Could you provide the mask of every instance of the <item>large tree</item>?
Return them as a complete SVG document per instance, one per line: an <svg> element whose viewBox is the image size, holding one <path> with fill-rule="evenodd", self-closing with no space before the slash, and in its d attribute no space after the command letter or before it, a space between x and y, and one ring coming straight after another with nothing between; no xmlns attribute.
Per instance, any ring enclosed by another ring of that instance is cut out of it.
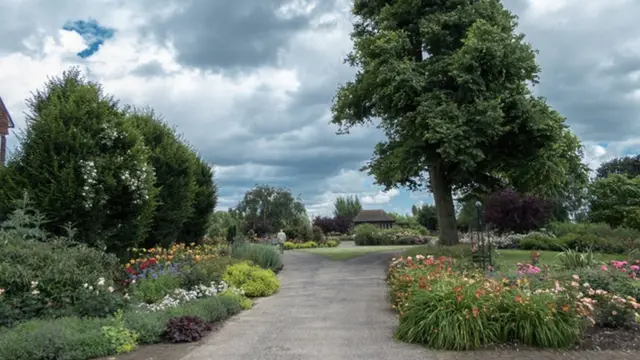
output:
<svg viewBox="0 0 640 360"><path fill-rule="evenodd" d="M600 178L605 178L612 174L619 174L626 175L632 177L636 177L640 176L640 154L635 156L628 156L620 158L616 158L602 164L600 166L596 171L597 177Z"/></svg>
<svg viewBox="0 0 640 360"><path fill-rule="evenodd" d="M300 200L295 198L288 189L278 188L266 185L259 185L245 193L244 198L241 200L236 209L243 217L245 224L245 231L253 230L259 236L267 234L272 234L287 226L294 226L290 223L296 219L300 219L301 215L306 215L306 209Z"/></svg>
<svg viewBox="0 0 640 360"><path fill-rule="evenodd" d="M352 34L354 49L345 60L352 66L358 68L355 79L341 86L334 99L332 122L340 126L340 133L347 133L350 128L376 121L388 138L377 144L371 160L364 168L380 184L387 188L405 186L412 190L427 187L433 192L437 210L441 244L458 243L453 192L481 185L487 187L508 180L509 171L534 161L541 151L550 147L562 137L564 118L548 106L545 101L532 95L528 85L537 83L538 66L535 60L535 51L524 40L524 35L516 33L516 18L496 0L461 0L439 1L412 0L392 2L386 1L355 0L353 7L355 22Z"/></svg>
<svg viewBox="0 0 640 360"><path fill-rule="evenodd" d="M355 218L362 210L362 206L358 197L354 195L355 196L347 196L345 197L341 196L337 198L334 203L334 217L343 217L351 219Z"/></svg>

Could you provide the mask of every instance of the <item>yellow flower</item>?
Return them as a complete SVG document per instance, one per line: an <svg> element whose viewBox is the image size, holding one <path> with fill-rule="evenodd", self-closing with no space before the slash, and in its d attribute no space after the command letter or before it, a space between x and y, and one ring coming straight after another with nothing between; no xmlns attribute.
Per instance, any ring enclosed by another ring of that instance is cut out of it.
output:
<svg viewBox="0 0 640 360"><path fill-rule="evenodd" d="M131 264L135 264L136 261L133 259L132 259L128 262Z"/></svg>

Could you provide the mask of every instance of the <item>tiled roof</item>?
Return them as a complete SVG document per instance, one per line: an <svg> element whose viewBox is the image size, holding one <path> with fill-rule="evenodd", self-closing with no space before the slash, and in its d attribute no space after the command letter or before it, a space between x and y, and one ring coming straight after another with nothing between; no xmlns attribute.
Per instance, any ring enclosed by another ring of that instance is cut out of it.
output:
<svg viewBox="0 0 640 360"><path fill-rule="evenodd" d="M7 109L1 97L0 98L0 120L2 120L6 119L9 128L14 128L15 126L10 114Z"/></svg>
<svg viewBox="0 0 640 360"><path fill-rule="evenodd" d="M352 220L355 222L394 222L395 220L383 210L378 209L376 210L363 210Z"/></svg>

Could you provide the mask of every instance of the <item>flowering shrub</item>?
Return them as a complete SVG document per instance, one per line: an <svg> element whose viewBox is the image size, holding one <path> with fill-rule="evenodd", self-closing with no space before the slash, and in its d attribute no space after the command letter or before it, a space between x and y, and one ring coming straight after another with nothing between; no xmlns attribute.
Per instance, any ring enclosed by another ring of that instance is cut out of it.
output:
<svg viewBox="0 0 640 360"><path fill-rule="evenodd" d="M356 226L354 240L357 245L394 245L429 244L432 240L432 238L421 233L420 231L412 229L400 228L382 229L374 225L368 224Z"/></svg>
<svg viewBox="0 0 640 360"><path fill-rule="evenodd" d="M236 264L228 267L223 279L230 285L243 290L248 297L255 297L270 296L279 290L280 286L280 282L275 273L271 270L267 269L263 269L257 266L251 265L246 262Z"/></svg>
<svg viewBox="0 0 640 360"><path fill-rule="evenodd" d="M638 305L633 298L623 298L585 284L580 285L580 277L576 274L570 279L561 281L550 278L548 273L533 265L518 264L518 278L490 277L479 271L462 271L451 258L418 255L414 257L400 258L392 260L389 271L389 281L392 303L399 315L398 339L409 342L422 343L436 349L462 350L483 347L494 343L516 341L526 345L553 348L567 347L579 341L583 336L586 318L593 324L615 326L625 324L634 318Z"/></svg>
<svg viewBox="0 0 640 360"><path fill-rule="evenodd" d="M143 311L155 312L160 311L164 311L171 308L174 308L194 300L214 296L228 292L235 295L244 296L244 291L236 288L230 287L224 282L217 283L212 282L209 286L203 285L197 286L190 290L188 290L177 288L170 294L165 295L159 302L150 304L146 303L141 303L138 308Z"/></svg>

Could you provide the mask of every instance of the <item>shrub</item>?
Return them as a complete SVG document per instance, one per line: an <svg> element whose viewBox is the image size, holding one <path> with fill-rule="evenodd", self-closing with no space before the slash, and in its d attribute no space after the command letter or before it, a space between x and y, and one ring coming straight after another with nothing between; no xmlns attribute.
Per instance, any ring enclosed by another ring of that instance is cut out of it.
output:
<svg viewBox="0 0 640 360"><path fill-rule="evenodd" d="M485 200L484 209L484 221L493 226L496 231L501 232L507 232L524 233L540 229L549 222L552 217L552 213L553 207L551 202L529 195L521 195L512 190L504 190L488 196Z"/></svg>
<svg viewBox="0 0 640 360"><path fill-rule="evenodd" d="M326 239L323 232L323 231L324 230L317 226L313 226L312 229L312 238L313 242L320 244L325 243Z"/></svg>
<svg viewBox="0 0 640 360"><path fill-rule="evenodd" d="M270 245L258 244L241 244L233 247L232 256L237 259L246 260L250 261L259 266L265 269L269 269L275 272L280 270L283 266L281 257L276 247Z"/></svg>
<svg viewBox="0 0 640 360"><path fill-rule="evenodd" d="M102 357L115 354L117 350L114 345L104 333L104 326L113 326L112 321L107 319L82 319L74 317L68 317L51 320L33 320L23 323L12 329L0 333L0 358L16 360L47 360L51 359L80 360Z"/></svg>
<svg viewBox="0 0 640 360"><path fill-rule="evenodd" d="M131 311L124 314L124 321L127 328L136 332L139 336L137 341L141 344L154 344L162 341L162 338L165 328L167 322L170 317L167 312L147 312Z"/></svg>
<svg viewBox="0 0 640 360"><path fill-rule="evenodd" d="M149 153L140 134L125 120L123 111L119 109L117 101L103 92L99 84L85 80L78 69L72 69L63 73L62 77L54 77L46 83L44 90L35 92L27 102L29 110L26 129L20 141L20 150L4 171L3 179L12 184L20 184L20 193L11 193L16 187L2 187L0 198L5 215L10 208L12 200L22 197L22 188L28 193L36 208L50 219L43 225L46 230L57 235L63 235L63 226L70 223L77 227L77 238L91 246L100 247L106 245L108 252L118 252L127 248L136 246L145 239L155 206L155 176L149 162Z"/></svg>
<svg viewBox="0 0 640 360"><path fill-rule="evenodd" d="M123 306L120 300L107 290L111 285L108 279L113 279L118 271L119 266L116 258L82 244L73 243L65 239L52 239L46 243L3 235L0 244L0 267L2 271L0 278L0 289L4 289L1 302L10 308L10 312L0 316L0 325L10 325L14 322L44 316L63 316L77 311L79 315L92 316L105 316ZM87 292L84 286L94 286L98 294L93 291Z"/></svg>
<svg viewBox="0 0 640 360"><path fill-rule="evenodd" d="M593 222L600 222L605 223L615 228L628 224L632 224L636 222L626 219L635 216L640 209L640 178L635 178L619 174L611 174L606 178L596 179L591 185L589 191L589 219Z"/></svg>
<svg viewBox="0 0 640 360"><path fill-rule="evenodd" d="M218 195L218 188L213 179L214 173L213 168L203 159L192 154L191 165L195 170L195 191L192 204L192 209L190 217L186 220L178 237L179 242L190 243L194 242L201 243L209 225L209 220L217 203Z"/></svg>
<svg viewBox="0 0 640 360"><path fill-rule="evenodd" d="M171 294L175 290L181 288L181 279L176 275L169 273L167 273L141 279L130 286L130 292L139 301L149 304L157 303L167 295Z"/></svg>
<svg viewBox="0 0 640 360"><path fill-rule="evenodd" d="M536 232L525 235L521 238L518 243L518 248L524 250L543 250L558 251L562 251L565 246L567 246L567 243L565 239L559 239L552 236L537 232Z"/></svg>
<svg viewBox="0 0 640 360"><path fill-rule="evenodd" d="M155 210L148 236L145 242L145 247L153 247L157 245L167 247L177 241L184 223L188 220L194 210L192 206L196 192L195 173L196 169L192 160L193 150L186 146L173 129L157 117L152 110L139 111L135 110L128 114L127 119L142 135L145 144L150 151L150 161L156 176L156 186L159 190L157 196L158 204Z"/></svg>
<svg viewBox="0 0 640 360"><path fill-rule="evenodd" d="M221 281L225 271L228 266L239 262L238 260L228 257L218 257L214 259L199 262L181 267L179 274L181 282L181 288L189 289L202 284L209 284L212 282L218 283Z"/></svg>
<svg viewBox="0 0 640 360"><path fill-rule="evenodd" d="M325 235L326 234L333 233L344 234L348 233L352 225L352 222L351 218L344 216L336 216L332 217L314 217L312 223L315 226L319 227Z"/></svg>
<svg viewBox="0 0 640 360"><path fill-rule="evenodd" d="M336 247L340 244L336 241L334 240L330 240L327 242L327 246L330 247Z"/></svg>
<svg viewBox="0 0 640 360"><path fill-rule="evenodd" d="M165 329L164 338L167 342L174 343L196 342L200 340L211 328L205 321L197 317L191 316L182 316L170 319Z"/></svg>
<svg viewBox="0 0 640 360"><path fill-rule="evenodd" d="M125 325L122 311L118 311L113 318L113 324L102 327L104 335L111 344L116 354L131 352L136 348L137 344L138 334L125 327Z"/></svg>
<svg viewBox="0 0 640 360"><path fill-rule="evenodd" d="M297 244L293 242L289 241L286 241L284 244L284 249L287 250L292 250L297 248Z"/></svg>
<svg viewBox="0 0 640 360"><path fill-rule="evenodd" d="M229 285L242 289L248 297L253 297L270 296L279 290L280 286L279 280L273 271L248 264L247 262L243 263L232 265L227 268L224 279Z"/></svg>
<svg viewBox="0 0 640 360"><path fill-rule="evenodd" d="M317 243L312 241L308 241L297 245L297 248L306 249L315 248L319 247Z"/></svg>

